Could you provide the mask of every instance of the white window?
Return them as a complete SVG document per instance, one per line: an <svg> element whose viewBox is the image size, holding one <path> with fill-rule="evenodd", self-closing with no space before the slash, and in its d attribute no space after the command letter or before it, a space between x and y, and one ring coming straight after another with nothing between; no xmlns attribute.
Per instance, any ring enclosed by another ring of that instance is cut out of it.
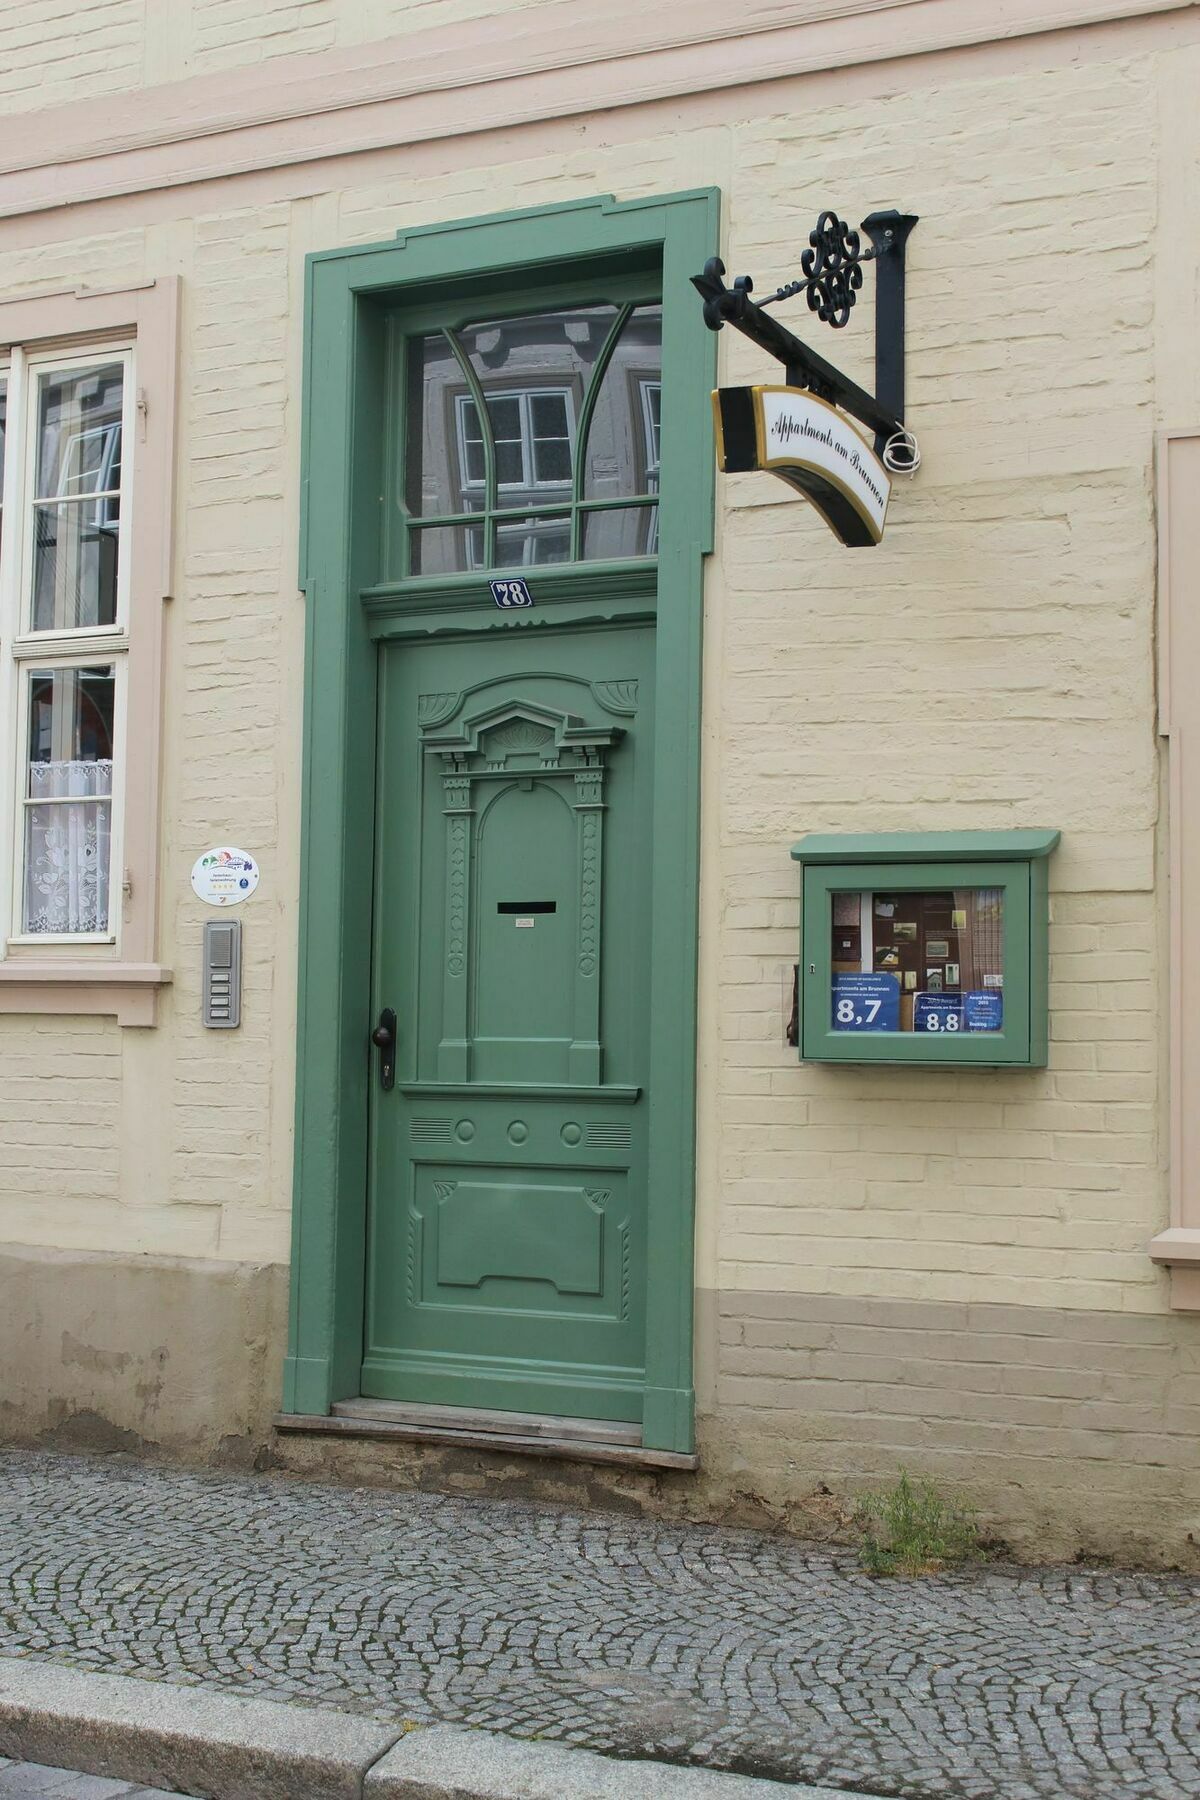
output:
<svg viewBox="0 0 1200 1800"><path fill-rule="evenodd" d="M644 456L646 468L647 492L657 493L661 458L661 381L644 379L639 382L644 434Z"/></svg>
<svg viewBox="0 0 1200 1800"><path fill-rule="evenodd" d="M130 517L135 386L132 343L113 342L54 353L13 349L3 376L6 400L0 524L0 624L5 650L4 734L17 780L5 798L10 815L0 853L8 873L0 883L5 939L9 945L62 942L117 944L121 927L122 843L130 583L126 545Z"/></svg>
<svg viewBox="0 0 1200 1800"><path fill-rule="evenodd" d="M498 489L538 492L539 498L555 498L554 489L569 497L572 478L575 425L572 391L562 387L521 389L509 392L488 392L486 400L494 441ZM456 404L459 456L463 490L483 489L486 478L483 439L476 403L470 395L458 395ZM549 496L539 491L552 490Z"/></svg>
<svg viewBox="0 0 1200 1800"><path fill-rule="evenodd" d="M523 505L541 506L571 497L575 436L574 397L570 388L549 387L487 393L486 400L493 436L499 506L506 508ZM570 553L570 518L560 514L497 523L494 564L498 567L529 567L568 560ZM464 505L467 510L482 510L485 485L485 462L483 436L475 400L468 394L456 397L456 423ZM482 568L485 562L483 529L469 528L467 535L467 567Z"/></svg>

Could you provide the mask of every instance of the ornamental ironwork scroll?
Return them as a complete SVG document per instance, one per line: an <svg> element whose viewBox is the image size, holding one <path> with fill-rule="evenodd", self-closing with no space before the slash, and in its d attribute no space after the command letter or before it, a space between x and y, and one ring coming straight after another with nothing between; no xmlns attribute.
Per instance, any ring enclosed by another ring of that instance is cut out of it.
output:
<svg viewBox="0 0 1200 1800"><path fill-rule="evenodd" d="M832 207L822 211L801 255L801 275L759 301L753 300L754 282L750 276L739 276L727 287L725 264L716 256L692 282L702 297L705 323L716 332L729 323L785 367L788 387L806 391L853 417L873 435L875 453L890 472L913 471L919 459L914 438L904 425L905 245L918 217L893 210L870 213L855 230ZM836 330L846 327L864 284L864 266L875 263L875 394L869 393L800 339L767 308L803 294L816 319Z"/></svg>
<svg viewBox="0 0 1200 1800"><path fill-rule="evenodd" d="M821 212L817 225L809 235L809 245L801 255L802 278L786 284L757 303L761 306L771 305L803 293L810 310L816 313L819 320L838 330L846 325L863 284L862 265L877 258L881 251L874 246L863 251L861 236L832 210Z"/></svg>

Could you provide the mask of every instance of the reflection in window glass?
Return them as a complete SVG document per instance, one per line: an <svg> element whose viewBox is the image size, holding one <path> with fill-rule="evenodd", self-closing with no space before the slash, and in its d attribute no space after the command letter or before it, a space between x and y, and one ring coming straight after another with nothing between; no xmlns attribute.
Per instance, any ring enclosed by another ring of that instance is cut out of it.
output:
<svg viewBox="0 0 1200 1800"><path fill-rule="evenodd" d="M412 529L410 541L410 565L413 576L432 577L460 572L483 566L483 531L461 526L431 526Z"/></svg>
<svg viewBox="0 0 1200 1800"><path fill-rule="evenodd" d="M835 893L832 897L831 944L831 1021L833 1030L847 1032L900 1031L926 1034L996 1032L1003 1028L1003 890L980 888L955 890Z"/></svg>
<svg viewBox="0 0 1200 1800"><path fill-rule="evenodd" d="M533 390L516 393L488 395L488 409L492 423L497 482L505 507L514 504L513 490L553 489L548 498L569 497L575 424L573 398L569 390ZM484 489L486 467L482 426L474 399L467 393L457 399L460 483L464 492Z"/></svg>
<svg viewBox="0 0 1200 1800"><path fill-rule="evenodd" d="M586 500L624 498L658 492L661 382L662 306L635 307L620 335L600 387L587 443L583 490Z"/></svg>
<svg viewBox="0 0 1200 1800"><path fill-rule="evenodd" d="M34 510L33 630L62 630L112 625L117 617L122 439L123 369L119 363L92 369L42 373L37 382L37 444Z"/></svg>
<svg viewBox="0 0 1200 1800"><path fill-rule="evenodd" d="M29 676L28 773L25 799L23 928L28 934L106 933L109 928L110 867L115 670L109 666L32 670Z"/></svg>
<svg viewBox="0 0 1200 1800"><path fill-rule="evenodd" d="M505 568L539 566L567 561L570 555L570 522L568 517L536 517L523 520L497 522L495 556L496 566ZM481 563L475 566L482 566L482 544L480 544Z"/></svg>
<svg viewBox="0 0 1200 1800"><path fill-rule="evenodd" d="M467 391L462 371L446 335L440 332L408 339L404 496L409 514L417 518L454 514L464 510L457 465L452 446L454 394ZM418 555L414 546L414 570ZM482 464L478 476L482 482Z"/></svg>
<svg viewBox="0 0 1200 1800"><path fill-rule="evenodd" d="M620 559L653 555L657 547L657 506L604 508L584 514L583 555L588 561Z"/></svg>
<svg viewBox="0 0 1200 1800"><path fill-rule="evenodd" d="M661 307L641 306L628 315L612 303L496 320L408 340L404 492L409 519L409 570L424 575L565 561L574 551L588 559L653 555L657 548L657 510L648 506L641 515L571 516L563 509L588 501L657 495L661 422ZM609 355L594 397L586 452L579 441L604 353ZM529 519L491 518L494 512L525 513ZM463 514L480 514L479 526L464 524Z"/></svg>
<svg viewBox="0 0 1200 1800"><path fill-rule="evenodd" d="M575 425L596 362L619 313L612 304L520 316L469 326L459 334L462 347L483 392L496 447L498 483L529 488L549 482L571 484ZM535 442L545 447L539 456Z"/></svg>

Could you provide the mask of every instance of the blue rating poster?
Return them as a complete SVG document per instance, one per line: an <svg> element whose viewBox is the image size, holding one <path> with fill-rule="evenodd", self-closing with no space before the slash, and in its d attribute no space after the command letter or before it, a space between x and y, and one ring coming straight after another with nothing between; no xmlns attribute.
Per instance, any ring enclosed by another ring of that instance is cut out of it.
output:
<svg viewBox="0 0 1200 1800"><path fill-rule="evenodd" d="M992 990L969 991L963 998L963 1014L964 1028L971 1032L1001 1030L1003 1025L1003 996L1001 992Z"/></svg>
<svg viewBox="0 0 1200 1800"><path fill-rule="evenodd" d="M832 996L832 1028L839 1031L899 1031L900 982L897 976L884 973L839 973L833 975Z"/></svg>
<svg viewBox="0 0 1200 1800"><path fill-rule="evenodd" d="M958 1033L963 1027L962 998L959 994L917 993L914 1003L914 1031L918 1033Z"/></svg>

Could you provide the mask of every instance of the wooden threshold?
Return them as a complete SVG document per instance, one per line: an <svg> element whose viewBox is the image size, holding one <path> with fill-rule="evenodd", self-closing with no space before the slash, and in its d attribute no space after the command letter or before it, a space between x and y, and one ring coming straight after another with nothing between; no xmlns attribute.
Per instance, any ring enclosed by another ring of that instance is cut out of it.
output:
<svg viewBox="0 0 1200 1800"><path fill-rule="evenodd" d="M697 1455L642 1447L640 1426L616 1422L420 1405L361 1398L335 1403L331 1415L277 1414L272 1422L279 1432L419 1443L633 1468L694 1471L700 1462Z"/></svg>

